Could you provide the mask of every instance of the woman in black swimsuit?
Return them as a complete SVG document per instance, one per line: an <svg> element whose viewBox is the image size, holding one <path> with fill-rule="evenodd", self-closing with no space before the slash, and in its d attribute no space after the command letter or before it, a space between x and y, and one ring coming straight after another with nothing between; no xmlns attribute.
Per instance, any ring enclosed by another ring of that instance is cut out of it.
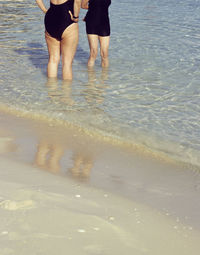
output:
<svg viewBox="0 0 200 255"><path fill-rule="evenodd" d="M81 0L51 0L50 4L50 8L47 10L42 0L36 0L39 7L45 14L45 20L44 18L45 26L45 37L48 49L49 55L49 59L47 69L47 74L49 78L53 78L57 77L58 65L60 61L60 57L62 54L62 69L63 79L72 80L72 64L73 60L76 50L78 42L78 21L81 3Z"/></svg>
<svg viewBox="0 0 200 255"><path fill-rule="evenodd" d="M81 7L84 9L88 9L88 11L84 19L86 23L86 33L87 33L90 50L90 56L88 61L88 65L89 67L93 67L98 53L98 40L100 43L101 63L102 67L108 67L109 63L108 56L109 43L110 37L110 29L109 14L108 9L111 3L111 0L82 0Z"/></svg>

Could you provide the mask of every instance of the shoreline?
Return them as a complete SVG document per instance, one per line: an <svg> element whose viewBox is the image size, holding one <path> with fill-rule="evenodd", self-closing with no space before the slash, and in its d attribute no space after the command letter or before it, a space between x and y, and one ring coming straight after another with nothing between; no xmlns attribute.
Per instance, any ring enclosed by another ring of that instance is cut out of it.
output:
<svg viewBox="0 0 200 255"><path fill-rule="evenodd" d="M156 150L147 146L143 144L131 143L116 136L112 137L108 135L102 134L101 132L93 130L87 130L79 126L75 123L67 122L61 119L57 119L53 117L50 118L41 113L37 113L14 109L11 107L1 103L0 106L0 114L7 114L11 116L29 120L34 122L38 122L48 126L57 126L66 129L72 130L72 132L78 133L91 139L116 146L118 146L130 151L143 155L148 158L152 158L158 161L165 162L174 165L175 167L188 168L195 170L200 171L200 166L186 162L187 161L181 161L178 159L171 156L164 152Z"/></svg>
<svg viewBox="0 0 200 255"><path fill-rule="evenodd" d="M143 203L164 213L180 220L193 227L200 229L200 223L197 222L198 216L196 212L200 210L200 203L198 199L200 191L200 174L198 170L181 166L167 161L151 157L133 150L128 147L109 143L107 141L95 139L69 127L64 127L61 125L52 125L43 121L33 120L6 114L0 112L1 128L0 149L1 155L13 160L33 166L48 173L61 176L65 179L71 179L78 183L80 183L109 191L132 200ZM184 195L188 198L185 202Z"/></svg>
<svg viewBox="0 0 200 255"><path fill-rule="evenodd" d="M65 254L68 250L72 255L85 254L120 254L124 252L129 255L135 254L166 255L174 253L179 254L196 254L200 247L200 226L198 213L200 209L199 197L200 183L200 177L197 172L193 173L190 169L179 168L173 164L147 157L124 147L93 139L72 129L59 126L50 126L41 121L32 120L0 113L1 122L0 143L1 153L0 180L0 215L2 222L0 229L0 251L2 255L14 254L18 251L21 255L39 253L56 255L60 248L59 254Z"/></svg>

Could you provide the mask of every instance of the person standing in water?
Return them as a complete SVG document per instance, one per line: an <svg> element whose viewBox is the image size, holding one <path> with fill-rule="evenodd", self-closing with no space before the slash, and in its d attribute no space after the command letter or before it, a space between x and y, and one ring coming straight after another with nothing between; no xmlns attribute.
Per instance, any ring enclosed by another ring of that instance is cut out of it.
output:
<svg viewBox="0 0 200 255"><path fill-rule="evenodd" d="M108 10L111 3L111 0L82 0L81 4L81 8L85 9L89 9L84 19L86 23L86 33L87 33L90 50L90 56L88 60L88 67L93 67L98 53L98 41L100 44L101 63L102 67L108 67L109 65L108 52L109 48L110 34L110 27L109 14Z"/></svg>
<svg viewBox="0 0 200 255"><path fill-rule="evenodd" d="M72 74L72 64L77 47L78 43L79 33L78 20L79 22L79 14L81 6L81 0L50 0L50 8L47 10L42 0L36 0L36 2L39 7L45 14L44 22L45 24L45 37L49 54L49 59L47 69L47 76L50 78L56 78L58 70L58 65L60 61L60 57L62 56L62 74L64 80L71 80L73 75Z"/></svg>

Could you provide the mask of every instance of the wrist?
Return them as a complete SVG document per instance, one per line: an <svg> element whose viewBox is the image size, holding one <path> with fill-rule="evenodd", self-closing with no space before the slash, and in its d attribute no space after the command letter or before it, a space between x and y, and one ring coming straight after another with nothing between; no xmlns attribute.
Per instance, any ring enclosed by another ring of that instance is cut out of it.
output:
<svg viewBox="0 0 200 255"><path fill-rule="evenodd" d="M77 16L73 15L74 20L75 19L79 19L79 16Z"/></svg>

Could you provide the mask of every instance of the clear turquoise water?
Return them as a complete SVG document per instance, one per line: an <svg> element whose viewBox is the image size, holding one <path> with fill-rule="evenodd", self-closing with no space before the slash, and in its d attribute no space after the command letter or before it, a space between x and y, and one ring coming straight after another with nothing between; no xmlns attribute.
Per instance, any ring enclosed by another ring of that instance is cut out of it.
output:
<svg viewBox="0 0 200 255"><path fill-rule="evenodd" d="M63 84L61 77L61 67L59 71L59 78L57 82L49 83L46 77L46 67L48 56L44 36L43 15L33 0L0 1L1 10L0 49L0 83L0 103L30 113L39 113L46 116L61 119L65 122L73 123L86 130L99 132L103 136L108 136L135 144L142 145L158 153L163 153L179 161L200 166L200 11L200 2L193 0L161 0L127 0L121 1L113 0L110 8L111 30L110 57L110 67L108 71L101 71L99 56L94 71L88 71L86 65L89 52L84 23L80 21L80 37L79 44L73 65L74 78L72 84ZM84 17L85 11L81 9L81 17ZM44 1L48 6L48 1Z"/></svg>

